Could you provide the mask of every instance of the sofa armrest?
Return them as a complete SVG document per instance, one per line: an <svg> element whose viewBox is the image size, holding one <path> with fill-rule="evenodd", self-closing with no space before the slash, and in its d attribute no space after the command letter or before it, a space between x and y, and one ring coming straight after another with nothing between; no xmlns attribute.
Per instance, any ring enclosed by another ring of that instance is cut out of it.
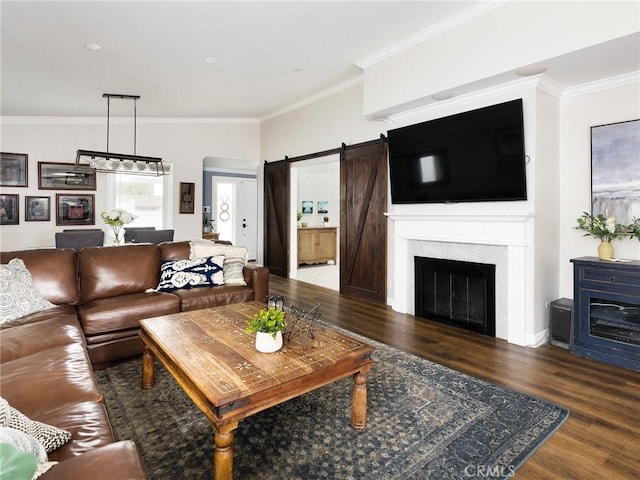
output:
<svg viewBox="0 0 640 480"><path fill-rule="evenodd" d="M147 476L136 445L131 441L122 441L106 445L65 460L55 465L38 479L42 480L148 480Z"/></svg>
<svg viewBox="0 0 640 480"><path fill-rule="evenodd" d="M269 287L269 270L265 267L252 264L248 264L244 266L243 271L244 278L247 283L247 285L254 289L254 299L257 301L262 301L268 295Z"/></svg>

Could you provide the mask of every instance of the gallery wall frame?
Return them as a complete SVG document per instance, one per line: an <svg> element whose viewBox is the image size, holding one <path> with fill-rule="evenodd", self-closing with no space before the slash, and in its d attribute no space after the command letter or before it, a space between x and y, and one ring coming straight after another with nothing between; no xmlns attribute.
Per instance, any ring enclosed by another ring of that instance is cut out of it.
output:
<svg viewBox="0 0 640 480"><path fill-rule="evenodd" d="M38 187L42 190L83 190L96 191L96 175L95 171L78 171L74 170L76 164L70 163L44 162L38 162Z"/></svg>
<svg viewBox="0 0 640 480"><path fill-rule="evenodd" d="M56 225L65 226L91 225L95 224L95 194L56 194Z"/></svg>
<svg viewBox="0 0 640 480"><path fill-rule="evenodd" d="M47 196L25 196L25 221L50 221L51 217L51 197Z"/></svg>
<svg viewBox="0 0 640 480"><path fill-rule="evenodd" d="M19 207L18 203L19 199L19 194L0 194L0 225L19 225Z"/></svg>
<svg viewBox="0 0 640 480"><path fill-rule="evenodd" d="M23 187L28 187L28 154L0 152L0 186Z"/></svg>
<svg viewBox="0 0 640 480"><path fill-rule="evenodd" d="M320 214L327 214L328 212L328 201L318 201L317 204L317 213Z"/></svg>
<svg viewBox="0 0 640 480"><path fill-rule="evenodd" d="M179 214L193 214L195 211L195 183L184 182L180 182L180 201Z"/></svg>
<svg viewBox="0 0 640 480"><path fill-rule="evenodd" d="M632 222L633 218L640 218L640 119L591 127L591 191L592 215L602 214L616 217L616 223L626 225Z"/></svg>
<svg viewBox="0 0 640 480"><path fill-rule="evenodd" d="M313 212L313 201L303 200L301 204L301 210L303 214L312 214Z"/></svg>

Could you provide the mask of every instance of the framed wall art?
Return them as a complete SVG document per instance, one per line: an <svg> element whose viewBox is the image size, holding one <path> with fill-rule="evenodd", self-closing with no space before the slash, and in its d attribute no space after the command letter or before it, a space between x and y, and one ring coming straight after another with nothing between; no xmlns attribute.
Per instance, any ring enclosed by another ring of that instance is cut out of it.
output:
<svg viewBox="0 0 640 480"><path fill-rule="evenodd" d="M19 225L19 208L18 204L19 196L16 194L0 194L0 225Z"/></svg>
<svg viewBox="0 0 640 480"><path fill-rule="evenodd" d="M302 201L302 213L305 214L309 214L313 213L313 201Z"/></svg>
<svg viewBox="0 0 640 480"><path fill-rule="evenodd" d="M180 182L180 206L179 213L184 214L193 214L195 210L195 183L190 183Z"/></svg>
<svg viewBox="0 0 640 480"><path fill-rule="evenodd" d="M25 221L49 221L51 214L51 197L47 196L25 196Z"/></svg>
<svg viewBox="0 0 640 480"><path fill-rule="evenodd" d="M0 155L0 186L24 187L28 186L28 154L12 153L1 152Z"/></svg>
<svg viewBox="0 0 640 480"><path fill-rule="evenodd" d="M78 171L74 170L75 164L47 162L38 162L38 188L44 190L96 190L96 175L95 171Z"/></svg>
<svg viewBox="0 0 640 480"><path fill-rule="evenodd" d="M318 201L317 204L317 213L320 214L327 214L328 212L328 201Z"/></svg>
<svg viewBox="0 0 640 480"><path fill-rule="evenodd" d="M56 194L56 225L68 226L87 225L95 225L95 194Z"/></svg>
<svg viewBox="0 0 640 480"><path fill-rule="evenodd" d="M633 218L640 218L640 120L623 122L591 127L592 187L592 215L616 216L616 223L627 225L632 222Z"/></svg>

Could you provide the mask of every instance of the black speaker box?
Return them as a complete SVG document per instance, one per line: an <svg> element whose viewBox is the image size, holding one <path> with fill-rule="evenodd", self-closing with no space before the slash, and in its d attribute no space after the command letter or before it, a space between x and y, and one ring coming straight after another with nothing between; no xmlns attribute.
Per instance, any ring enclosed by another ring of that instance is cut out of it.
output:
<svg viewBox="0 0 640 480"><path fill-rule="evenodd" d="M573 300L565 298L561 298L550 303L550 317L549 340L552 345L562 348L568 349L570 345L573 304Z"/></svg>

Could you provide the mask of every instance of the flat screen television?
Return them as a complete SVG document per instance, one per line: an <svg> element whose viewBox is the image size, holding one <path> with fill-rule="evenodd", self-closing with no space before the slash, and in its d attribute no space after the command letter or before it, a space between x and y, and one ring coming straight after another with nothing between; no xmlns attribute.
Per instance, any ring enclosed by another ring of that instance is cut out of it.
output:
<svg viewBox="0 0 640 480"><path fill-rule="evenodd" d="M388 131L389 164L392 204L512 201L527 200L523 110L522 98L507 102Z"/></svg>

